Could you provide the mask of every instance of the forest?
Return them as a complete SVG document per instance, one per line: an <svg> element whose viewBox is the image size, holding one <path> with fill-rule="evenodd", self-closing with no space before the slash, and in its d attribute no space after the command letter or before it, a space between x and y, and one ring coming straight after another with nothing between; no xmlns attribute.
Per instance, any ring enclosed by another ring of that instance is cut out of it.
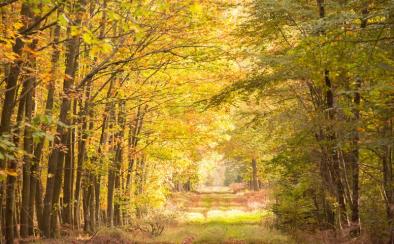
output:
<svg viewBox="0 0 394 244"><path fill-rule="evenodd" d="M394 243L394 0L0 0L0 243L312 243Z"/></svg>

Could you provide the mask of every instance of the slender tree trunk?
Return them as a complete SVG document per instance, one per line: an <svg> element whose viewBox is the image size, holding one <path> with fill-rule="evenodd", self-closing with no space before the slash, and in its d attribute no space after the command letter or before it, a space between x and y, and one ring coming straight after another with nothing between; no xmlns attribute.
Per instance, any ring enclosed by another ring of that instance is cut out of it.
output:
<svg viewBox="0 0 394 244"><path fill-rule="evenodd" d="M100 185L101 179L101 178L100 174L97 174L95 180L95 215L95 221L98 226L102 225L101 224L100 211L100 189L101 183Z"/></svg>
<svg viewBox="0 0 394 244"><path fill-rule="evenodd" d="M112 227L114 223L113 222L113 211L114 211L113 207L115 179L115 172L114 163L108 165L108 181L107 202L107 226ZM109 128L110 132L111 131L115 124L115 107L113 102L112 105L112 109L108 118ZM116 149L117 149L115 140L116 138L116 133L115 135L111 134L110 137L109 142L111 146L114 150L115 151L114 160L116 160L117 154Z"/></svg>
<svg viewBox="0 0 394 244"><path fill-rule="evenodd" d="M107 202L107 225L110 227L114 226L113 225L113 205L114 187L114 172L113 165L111 165L109 166L108 179L108 183Z"/></svg>
<svg viewBox="0 0 394 244"><path fill-rule="evenodd" d="M25 97L25 120L27 124L25 127L24 138L24 147L25 155L23 159L23 174L22 197L22 201L20 213L21 213L20 226L20 236L23 238L29 236L29 219L33 218L29 209L30 197L31 162L31 158L30 157L33 153L33 146L32 129L29 124L32 124L33 108L33 95L35 83L35 74L29 74L30 77L25 81L26 87L26 94L20 94ZM33 69L35 68L35 62L34 57L29 66ZM33 41L31 48L34 50L37 41Z"/></svg>
<svg viewBox="0 0 394 244"><path fill-rule="evenodd" d="M15 191L16 176L17 160L11 160L8 167L9 171L13 172L13 174L8 174L6 180L6 196L5 219L5 240L7 244L14 243L15 233L17 233L17 223L18 217L15 218L16 214ZM20 127L23 120L23 117L25 113L25 98L27 97L22 97L19 102L16 123L16 127L14 140L14 144L17 146L19 145L19 141ZM23 88L22 94L26 93L27 89L28 89L26 81Z"/></svg>
<svg viewBox="0 0 394 244"><path fill-rule="evenodd" d="M360 112L359 108L360 104L360 95L359 90L361 87L361 80L358 79L356 82L356 91L354 95L354 107L353 111L354 117L354 124L355 128L353 129L352 136L352 149L351 156L352 164L351 162L352 170L352 192L351 221L353 228L351 235L358 236L360 233L359 210L359 137L358 126L360 118Z"/></svg>
<svg viewBox="0 0 394 244"><path fill-rule="evenodd" d="M351 222L354 227L351 233L354 236L358 236L360 233L359 205L359 142L360 138L358 128L360 121L360 107L361 97L360 93L361 85L361 79L357 77L356 82L353 103L354 127L352 133L352 180L353 184L352 195L352 205L351 210L352 208ZM361 21L361 28L365 29L367 25L367 21L366 17L368 13L368 3L365 8L361 11L364 18Z"/></svg>
<svg viewBox="0 0 394 244"><path fill-rule="evenodd" d="M28 220L28 232L30 236L34 236L35 235L34 230L34 226L35 206L35 200L36 188L32 189L33 179L34 181L37 174L37 170L34 166L34 142L32 139L32 148L33 152L31 153L32 157L30 158L31 162L30 184L29 188L30 192L29 203L29 214L30 218ZM35 110L36 106L36 89L35 89L37 84L34 84L34 89L32 94L33 98L32 97L33 103L32 105L33 109L33 117L36 112Z"/></svg>
<svg viewBox="0 0 394 244"><path fill-rule="evenodd" d="M63 192L63 212L62 218L63 216L63 223L66 224L70 225L73 223L72 220L72 189L73 173L72 173L74 169L73 165L73 161L74 157L72 148L73 140L72 142L73 129L69 129L68 136L67 145L68 151L66 155L65 156L64 179ZM75 99L74 102L76 102Z"/></svg>
<svg viewBox="0 0 394 244"><path fill-rule="evenodd" d="M89 207L89 215L91 226L91 230L93 233L96 229L95 212L95 186L94 182L95 180L95 176L93 173L91 176L89 187L90 196Z"/></svg>
<svg viewBox="0 0 394 244"><path fill-rule="evenodd" d="M128 150L129 150L128 154L129 166L127 171L126 182L126 191L132 187L130 185L132 181L131 177L132 175L132 171L135 160L135 154L134 156L138 143L138 137L142 127L143 119L143 115L141 112L141 104L137 109L136 117L133 126L131 122L130 125L129 131L128 146Z"/></svg>
<svg viewBox="0 0 394 244"><path fill-rule="evenodd" d="M83 117L83 121L78 144L78 150L77 165L76 178L74 196L74 224L78 230L80 225L79 221L80 217L79 215L80 207L80 196L82 175L82 171L83 163L85 159L85 146L86 140L84 140L84 134L83 134L86 129L85 117L84 119Z"/></svg>
<svg viewBox="0 0 394 244"><path fill-rule="evenodd" d="M73 186L74 174L75 170L74 167L75 156L74 152L75 146L74 148L75 140L75 128L70 128L68 132L69 134L67 145L68 151L65 157L64 179L63 194L63 216L62 214L64 224L73 225L74 222L72 213L73 207ZM77 99L73 99L73 114L76 115L77 113ZM73 119L70 123L74 125L78 123ZM79 166L78 165L77 176L79 171Z"/></svg>
<svg viewBox="0 0 394 244"><path fill-rule="evenodd" d="M257 175L257 161L254 157L252 160L252 187L253 191L258 191L259 189Z"/></svg>
<svg viewBox="0 0 394 244"><path fill-rule="evenodd" d="M43 188L41 182L42 181L38 181L36 185L35 198L35 210L39 229L42 230L43 217L43 213L42 213L44 205L43 202Z"/></svg>
<svg viewBox="0 0 394 244"><path fill-rule="evenodd" d="M125 103L126 102L122 101L119 106L120 107L118 123L119 123L120 131L119 131L116 139L117 141L117 147L115 160L114 165L115 170L114 175L114 184L116 195L116 200L114 206L114 224L116 225L120 225L121 223L121 217L119 201L121 197L120 192L121 188L120 181L120 176L122 160L123 150L123 144L124 132L126 125Z"/></svg>
<svg viewBox="0 0 394 244"><path fill-rule="evenodd" d="M89 232L93 231L92 230L92 225L90 215L90 204L92 200L92 193L90 184L91 174L92 173L87 172L88 175L85 176L83 182L83 206L84 226L84 231Z"/></svg>
<svg viewBox="0 0 394 244"><path fill-rule="evenodd" d="M389 225L389 233L390 239L389 243L394 243L394 182L392 165L393 151L392 145L387 144L382 146L383 153L382 158L383 186L385 191L386 201L386 209L387 217ZM382 130L383 138L389 139L393 137L393 124L392 119L387 119L384 123L383 129Z"/></svg>

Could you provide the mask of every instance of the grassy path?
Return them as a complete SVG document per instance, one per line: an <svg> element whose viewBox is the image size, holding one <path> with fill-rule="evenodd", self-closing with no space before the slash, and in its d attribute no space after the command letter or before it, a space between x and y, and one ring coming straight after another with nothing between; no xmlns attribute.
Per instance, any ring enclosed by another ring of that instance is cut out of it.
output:
<svg viewBox="0 0 394 244"><path fill-rule="evenodd" d="M205 191L198 193L183 193L175 194L167 206L178 209L182 213L178 219L178 223L166 229L161 236L154 240L158 242L171 243L292 243L288 236L270 228L268 222L273 216L267 208L268 200L267 195L264 191L256 193L244 193L234 194L226 189L222 189L219 191Z"/></svg>

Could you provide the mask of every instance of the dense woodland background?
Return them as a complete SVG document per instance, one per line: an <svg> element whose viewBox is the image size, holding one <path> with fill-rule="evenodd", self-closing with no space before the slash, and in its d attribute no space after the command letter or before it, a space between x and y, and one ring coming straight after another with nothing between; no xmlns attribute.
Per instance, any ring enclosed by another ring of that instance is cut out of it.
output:
<svg viewBox="0 0 394 244"><path fill-rule="evenodd" d="M245 182L252 191L269 186L275 200L271 207L275 215L275 227L291 233L297 230L336 233L337 238L361 240L377 243L394 243L393 121L394 104L394 0L261 0L239 1L178 0L170 1L148 0L0 0L0 100L1 110L0 139L0 198L1 240L12 244L16 239L43 238L60 238L66 230L80 230L91 234L103 227L125 226L158 212L172 192L195 190L200 182L215 182L208 173L214 165L203 165L203 159L218 158L227 166L225 183Z"/></svg>

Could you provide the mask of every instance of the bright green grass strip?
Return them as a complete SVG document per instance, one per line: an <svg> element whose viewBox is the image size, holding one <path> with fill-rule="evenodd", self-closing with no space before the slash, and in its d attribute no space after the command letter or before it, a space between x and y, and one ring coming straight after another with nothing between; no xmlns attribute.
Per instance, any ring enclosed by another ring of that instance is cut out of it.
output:
<svg viewBox="0 0 394 244"><path fill-rule="evenodd" d="M294 243L290 238L275 230L270 230L260 225L236 224L212 223L206 224L188 224L166 229L162 236L155 239L155 241L161 242L180 243L187 238L193 238L193 243L221 243L232 240L246 241L246 243L270 243L274 244L279 243Z"/></svg>

